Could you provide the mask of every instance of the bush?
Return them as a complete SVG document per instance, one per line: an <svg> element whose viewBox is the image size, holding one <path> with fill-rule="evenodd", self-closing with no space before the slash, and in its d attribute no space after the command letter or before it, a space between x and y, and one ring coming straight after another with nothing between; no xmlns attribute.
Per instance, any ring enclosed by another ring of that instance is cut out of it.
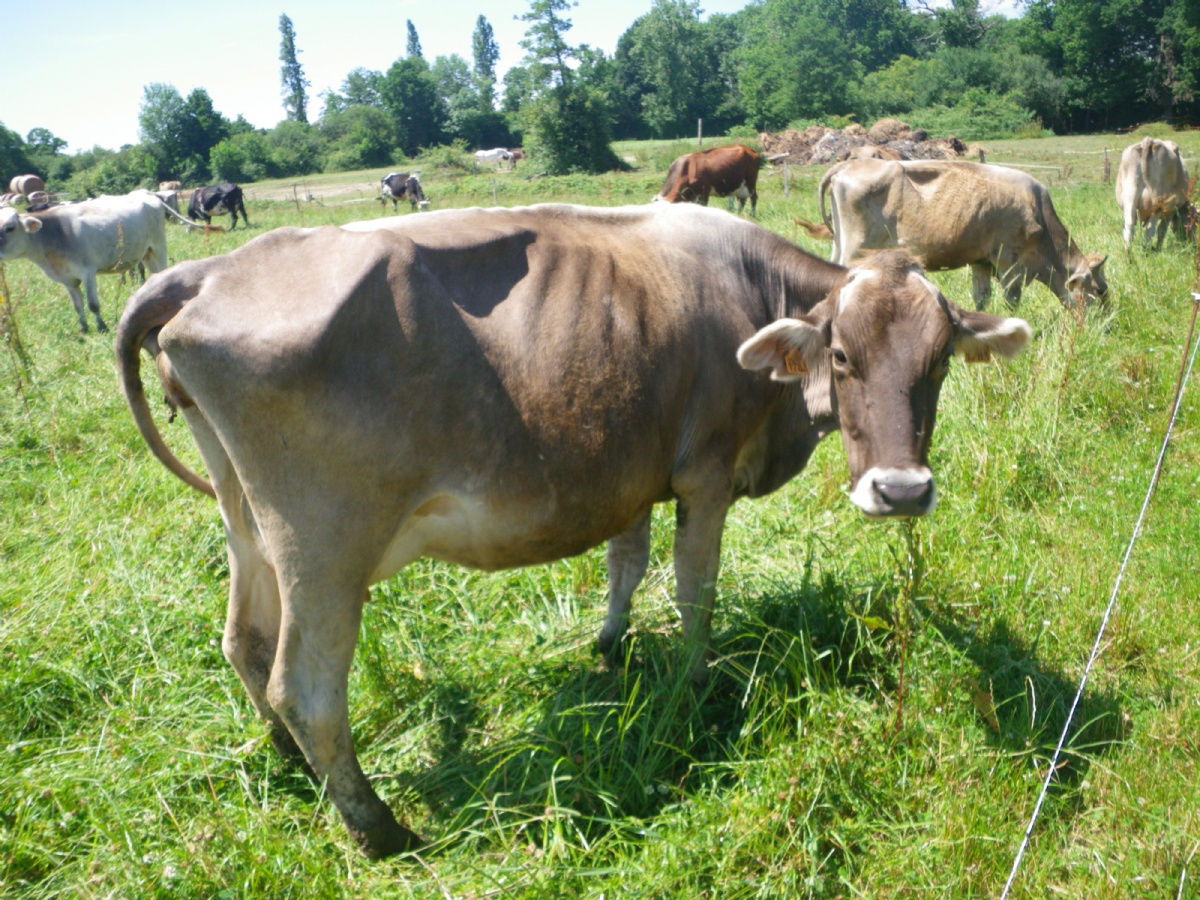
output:
<svg viewBox="0 0 1200 900"><path fill-rule="evenodd" d="M606 102L598 92L582 87L565 85L547 93L529 107L526 147L544 166L547 173L553 175L574 174L593 174L620 169L623 165L612 149Z"/></svg>
<svg viewBox="0 0 1200 900"><path fill-rule="evenodd" d="M1031 126L1036 120L1032 112L1020 106L1012 95L1000 95L978 88L969 88L954 107L938 105L912 111L907 117L914 128L923 128L931 134L942 135L954 135L965 141L991 140L1008 138Z"/></svg>

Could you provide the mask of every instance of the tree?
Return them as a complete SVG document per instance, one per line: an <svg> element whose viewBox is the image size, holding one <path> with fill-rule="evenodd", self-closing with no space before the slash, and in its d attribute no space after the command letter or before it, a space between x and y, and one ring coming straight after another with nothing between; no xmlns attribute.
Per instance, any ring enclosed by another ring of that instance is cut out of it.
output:
<svg viewBox="0 0 1200 900"><path fill-rule="evenodd" d="M486 105L487 110L494 109L495 99L496 68L499 58L499 50L492 27L484 15L479 15L472 37L473 73L477 81L481 110Z"/></svg>
<svg viewBox="0 0 1200 900"><path fill-rule="evenodd" d="M620 162L611 148L611 128L606 100L601 93L585 81L575 79L568 62L578 58L578 51L566 44L565 35L572 23L561 14L575 4L566 0L531 0L530 11L519 18L530 24L521 43L527 53L525 62L533 95L530 103L520 111L525 125L526 145L550 174L564 174L574 172L593 173L619 168Z"/></svg>
<svg viewBox="0 0 1200 900"><path fill-rule="evenodd" d="M397 144L406 155L413 155L420 147L435 146L443 138L446 115L445 107L438 95L436 83L425 60L418 56L409 56L396 61L384 76L380 84L380 97L384 108L391 117Z"/></svg>
<svg viewBox="0 0 1200 900"><path fill-rule="evenodd" d="M153 180L161 180L179 178L187 159L187 110L184 100L174 86L163 83L153 83L144 87L142 103L139 114L139 137L142 145L147 148L154 161Z"/></svg>
<svg viewBox="0 0 1200 900"><path fill-rule="evenodd" d="M529 11L519 16L519 20L529 24L524 37L520 42L527 55L525 61L535 82L546 87L570 84L571 79L570 63L575 57L572 48L567 45L564 34L572 28L572 22L562 14L576 5L575 0L531 0Z"/></svg>
<svg viewBox="0 0 1200 900"><path fill-rule="evenodd" d="M652 137L678 137L693 129L696 119L705 116L703 86L712 64L703 27L699 21L699 0L654 0L650 12L636 20L619 42L619 66L626 84L637 84L631 98Z"/></svg>
<svg viewBox="0 0 1200 900"><path fill-rule="evenodd" d="M294 30L292 22L286 14L281 14L279 21L281 40L279 59L283 64L281 71L281 80L285 113L287 120L307 124L306 106L307 102L307 89L311 82L305 77L298 61Z"/></svg>
<svg viewBox="0 0 1200 900"><path fill-rule="evenodd" d="M17 133L6 128L0 123L0 172L17 173L28 173L34 168L29 158L28 149Z"/></svg>
<svg viewBox="0 0 1200 900"><path fill-rule="evenodd" d="M406 20L407 31L406 56L424 60L421 46L416 28L411 20Z"/></svg>
<svg viewBox="0 0 1200 900"><path fill-rule="evenodd" d="M323 116L332 113L342 111L354 106L366 106L381 107L379 88L383 73L359 67L348 73L341 86L341 93L329 91L325 95L325 105Z"/></svg>

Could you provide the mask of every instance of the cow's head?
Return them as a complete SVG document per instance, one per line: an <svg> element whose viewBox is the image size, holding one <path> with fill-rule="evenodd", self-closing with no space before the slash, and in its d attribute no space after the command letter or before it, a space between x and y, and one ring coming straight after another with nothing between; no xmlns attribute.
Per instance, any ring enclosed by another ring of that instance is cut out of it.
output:
<svg viewBox="0 0 1200 900"><path fill-rule="evenodd" d="M0 208L0 259L14 258L23 254L25 235L35 233L41 229L42 223L40 219L35 216L21 214L17 209L10 207Z"/></svg>
<svg viewBox="0 0 1200 900"><path fill-rule="evenodd" d="M955 353L969 362L986 361L993 351L1009 358L1020 352L1031 336L1030 328L1023 320L964 310L948 302L904 251L886 251L863 259L848 272L846 280L807 315L777 320L751 337L738 350L738 362L748 370L770 369L773 380L790 381L832 372L832 397L849 463L852 501L869 516L919 516L933 511L937 492L927 460L941 385Z"/></svg>
<svg viewBox="0 0 1200 900"><path fill-rule="evenodd" d="M1108 256L1096 253L1081 256L1075 261L1074 266L1066 281L1066 289L1072 301L1078 304L1086 305L1097 299L1103 299L1107 293L1108 287L1104 272L1104 266Z"/></svg>

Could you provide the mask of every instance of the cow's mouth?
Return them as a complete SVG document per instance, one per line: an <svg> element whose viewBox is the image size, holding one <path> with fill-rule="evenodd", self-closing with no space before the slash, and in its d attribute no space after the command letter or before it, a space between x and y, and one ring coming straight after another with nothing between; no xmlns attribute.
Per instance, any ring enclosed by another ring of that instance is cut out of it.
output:
<svg viewBox="0 0 1200 900"><path fill-rule="evenodd" d="M933 511L937 503L937 494L934 479L927 468L899 469L885 469L872 467L859 478L850 495L850 499L863 513L872 518L924 516Z"/></svg>

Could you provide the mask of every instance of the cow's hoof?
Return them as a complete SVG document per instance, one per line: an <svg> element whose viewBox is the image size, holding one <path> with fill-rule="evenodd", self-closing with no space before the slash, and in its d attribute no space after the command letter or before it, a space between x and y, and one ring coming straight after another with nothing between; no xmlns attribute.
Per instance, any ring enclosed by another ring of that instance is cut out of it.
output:
<svg viewBox="0 0 1200 900"><path fill-rule="evenodd" d="M398 854L414 852L426 846L426 842L411 830L397 822L389 816L390 821L366 830L349 829L364 856L370 859L381 859Z"/></svg>

